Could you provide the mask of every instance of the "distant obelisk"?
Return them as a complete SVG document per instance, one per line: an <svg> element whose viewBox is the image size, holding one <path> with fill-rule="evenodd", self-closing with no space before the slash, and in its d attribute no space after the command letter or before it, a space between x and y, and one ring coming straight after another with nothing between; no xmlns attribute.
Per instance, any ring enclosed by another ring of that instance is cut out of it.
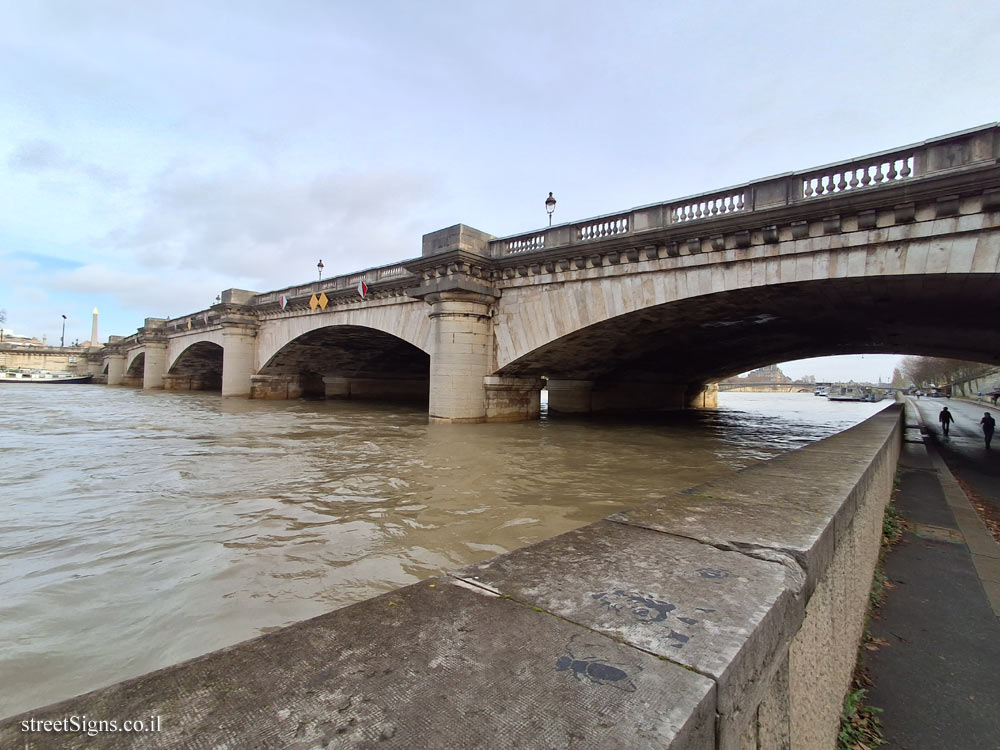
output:
<svg viewBox="0 0 1000 750"><path fill-rule="evenodd" d="M100 348L100 345L98 337L98 309L95 307L93 311L93 316L92 329L90 341L90 348Z"/></svg>

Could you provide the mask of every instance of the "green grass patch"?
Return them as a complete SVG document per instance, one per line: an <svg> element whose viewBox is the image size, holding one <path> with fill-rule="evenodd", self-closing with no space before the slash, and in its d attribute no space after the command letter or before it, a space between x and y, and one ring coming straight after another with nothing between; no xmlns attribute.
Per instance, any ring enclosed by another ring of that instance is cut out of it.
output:
<svg viewBox="0 0 1000 750"><path fill-rule="evenodd" d="M864 700L867 690L860 688L851 691L845 696L841 721L841 727L838 737L837 750L866 750L885 744L882 734L881 722L878 715L882 713L882 709L866 706Z"/></svg>

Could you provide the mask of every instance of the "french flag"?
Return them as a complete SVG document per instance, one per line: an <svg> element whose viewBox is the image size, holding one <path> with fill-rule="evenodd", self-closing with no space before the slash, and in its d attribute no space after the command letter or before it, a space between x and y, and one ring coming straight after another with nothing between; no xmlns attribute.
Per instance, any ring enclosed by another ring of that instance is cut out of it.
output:
<svg viewBox="0 0 1000 750"><path fill-rule="evenodd" d="M365 298L368 292L369 287L364 280L360 280L358 285L357 290L359 294L362 298Z"/></svg>

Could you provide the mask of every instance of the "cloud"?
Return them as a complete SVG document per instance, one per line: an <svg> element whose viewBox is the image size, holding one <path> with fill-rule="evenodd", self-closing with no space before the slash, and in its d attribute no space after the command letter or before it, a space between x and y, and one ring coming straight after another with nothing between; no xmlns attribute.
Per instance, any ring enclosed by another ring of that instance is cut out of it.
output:
<svg viewBox="0 0 1000 750"><path fill-rule="evenodd" d="M420 255L420 228L426 221L426 211L438 191L434 176L414 171L322 172L315 174L294 174L274 169L243 167L216 174L201 174L191 169L174 169L158 177L146 192L138 220L116 228L106 238L107 244L147 268L167 267L254 279L258 285L272 288L310 278L317 261L322 258L330 276Z"/></svg>
<svg viewBox="0 0 1000 750"><path fill-rule="evenodd" d="M88 297L92 299L110 298L123 308L136 311L142 316L176 316L189 312L205 309L213 304L215 296L221 289L237 285L232 278L221 278L213 274L205 274L192 278L190 274L158 272L110 267L104 264L97 263L85 265L55 276L48 285L50 289Z"/></svg>
<svg viewBox="0 0 1000 750"><path fill-rule="evenodd" d="M58 172L68 177L82 178L86 181L107 189L117 189L125 186L127 181L124 175L116 171L108 169L98 164L70 156L57 144L43 139L33 139L22 143L9 154L7 162L10 169L15 172L40 175L50 175Z"/></svg>

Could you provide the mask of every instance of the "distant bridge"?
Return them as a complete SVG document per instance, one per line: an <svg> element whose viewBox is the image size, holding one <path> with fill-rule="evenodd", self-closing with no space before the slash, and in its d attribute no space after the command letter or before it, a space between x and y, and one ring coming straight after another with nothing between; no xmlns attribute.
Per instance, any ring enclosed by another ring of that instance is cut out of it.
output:
<svg viewBox="0 0 1000 750"><path fill-rule="evenodd" d="M462 224L423 236L422 257L267 293L227 290L216 306L171 321L149 318L137 334L118 340L103 352L108 382L174 389L220 389L223 396L284 399L312 393L325 397L426 398L432 421L467 422L527 419L537 416L542 378L547 378L550 410L579 412L714 404L716 382L767 364L808 357L852 353L908 353L1000 363L998 268L1000 261L1000 127L994 124L863 157L505 238L496 238ZM355 289L362 279L371 289L363 300Z"/></svg>
<svg viewBox="0 0 1000 750"><path fill-rule="evenodd" d="M719 392L814 392L817 384L805 382L746 382L724 381L717 384Z"/></svg>

